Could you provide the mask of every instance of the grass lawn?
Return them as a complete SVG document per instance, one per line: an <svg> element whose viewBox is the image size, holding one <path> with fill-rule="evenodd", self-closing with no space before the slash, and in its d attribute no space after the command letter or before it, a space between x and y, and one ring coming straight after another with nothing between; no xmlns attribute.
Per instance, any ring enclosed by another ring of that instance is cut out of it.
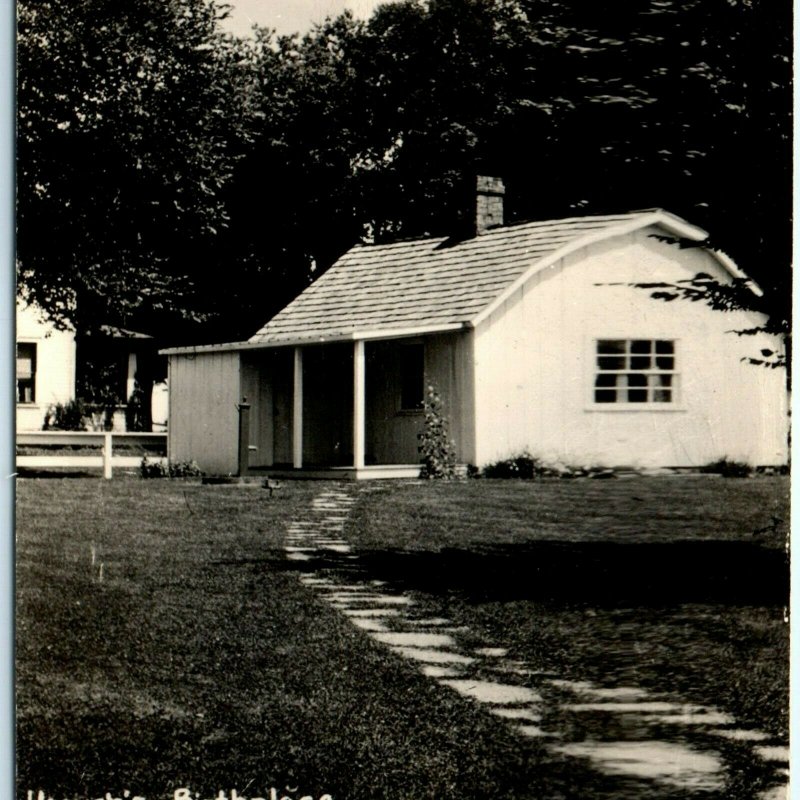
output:
<svg viewBox="0 0 800 800"><path fill-rule="evenodd" d="M428 680L411 664L371 640L299 582L283 548L286 526L326 485L290 481L271 499L262 489L123 478L23 479L17 485L17 698L18 798L42 788L57 800L130 795L172 799L174 788L190 785L194 797L269 797L269 786L293 798L329 793L337 800L506 797L527 800L633 797L623 778L603 776L517 735L478 706ZM370 574L419 592L420 604L467 625L485 640L506 643L514 655L566 677L645 686L722 707L746 722L780 734L785 730L788 630L782 619L786 590L784 541L788 482L779 478L740 480L678 478L538 483L475 481L447 484L389 483L362 487L346 532ZM674 790L652 787L651 800L677 797Z"/></svg>
<svg viewBox="0 0 800 800"><path fill-rule="evenodd" d="M373 574L421 592L433 614L445 614L498 644L511 645L511 655L563 677L609 685L636 685L725 709L742 722L781 736L788 736L788 626L783 619L788 597L788 479L774 476L744 480L688 476L681 477L547 482L483 481L382 486L363 494L345 532Z"/></svg>
<svg viewBox="0 0 800 800"><path fill-rule="evenodd" d="M18 798L42 788L56 799L122 797L125 789L147 798L171 798L175 787L192 786L193 797L216 798L220 789L250 798L290 787L292 799L329 793L337 800L505 797L528 799L579 797L590 780L595 798L618 798L620 779L601 778L520 738L469 701L442 690L410 664L369 639L300 584L282 549L286 523L322 489L319 483L289 483L272 499L260 489L207 487L187 481L20 479L17 488L17 620Z"/></svg>

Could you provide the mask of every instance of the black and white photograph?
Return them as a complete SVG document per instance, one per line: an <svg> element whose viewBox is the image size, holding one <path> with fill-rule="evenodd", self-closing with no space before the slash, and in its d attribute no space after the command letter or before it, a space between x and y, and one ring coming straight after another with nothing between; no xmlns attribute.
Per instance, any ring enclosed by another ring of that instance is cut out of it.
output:
<svg viewBox="0 0 800 800"><path fill-rule="evenodd" d="M793 166L793 3L781 0L17 0L15 85L14 772L16 800L789 800L791 350Z"/></svg>

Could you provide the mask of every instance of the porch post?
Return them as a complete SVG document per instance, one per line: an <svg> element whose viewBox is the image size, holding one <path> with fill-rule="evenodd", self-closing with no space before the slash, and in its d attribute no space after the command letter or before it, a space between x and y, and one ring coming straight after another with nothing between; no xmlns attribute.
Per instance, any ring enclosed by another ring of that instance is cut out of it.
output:
<svg viewBox="0 0 800 800"><path fill-rule="evenodd" d="M126 384L126 394L124 401L126 404L133 393L136 381L136 375L138 367L137 362L137 354L134 352L130 352L128 356Z"/></svg>
<svg viewBox="0 0 800 800"><path fill-rule="evenodd" d="M303 360L301 347L295 346L294 351L293 409L292 429L293 468L302 469L303 437Z"/></svg>
<svg viewBox="0 0 800 800"><path fill-rule="evenodd" d="M353 445L354 467L358 469L364 467L365 432L365 346L364 340L356 340L354 344L353 363L354 374L353 435Z"/></svg>

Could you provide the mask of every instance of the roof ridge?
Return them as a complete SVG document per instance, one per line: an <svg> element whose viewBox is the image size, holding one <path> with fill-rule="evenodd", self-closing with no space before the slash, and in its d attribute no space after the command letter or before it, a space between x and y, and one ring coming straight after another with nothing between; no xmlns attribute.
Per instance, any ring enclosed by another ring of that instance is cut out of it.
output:
<svg viewBox="0 0 800 800"><path fill-rule="evenodd" d="M542 219L533 219L517 220L513 222L492 228L488 232L504 228L517 227L525 225L543 225L594 220L600 220L623 219L635 216L660 212L669 213L660 208L652 208L602 214L590 214Z"/></svg>
<svg viewBox="0 0 800 800"><path fill-rule="evenodd" d="M449 239L456 238L459 242L485 238L499 231L530 225L548 225L588 220L623 219L633 216L654 213L670 213L661 208L656 207L647 209L640 209L603 214L591 214L541 219L530 219L518 220L491 227L479 236L465 236L461 238L452 235L440 234L423 234L415 236L403 237L381 242L357 242L347 252L357 249L367 249L393 246L391 245L440 240L445 241Z"/></svg>

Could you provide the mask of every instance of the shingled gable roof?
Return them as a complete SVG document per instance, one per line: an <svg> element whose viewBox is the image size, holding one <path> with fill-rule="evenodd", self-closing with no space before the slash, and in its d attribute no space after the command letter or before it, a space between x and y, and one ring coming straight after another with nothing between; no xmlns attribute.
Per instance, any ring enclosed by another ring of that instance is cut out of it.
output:
<svg viewBox="0 0 800 800"><path fill-rule="evenodd" d="M523 223L495 228L480 236L452 242L445 237L426 238L379 245L357 245L347 252L323 275L248 340L253 344L278 344L307 339L311 341L397 335L403 332L444 331L476 324L532 274L570 252L590 243L657 224L670 233L702 242L707 233L666 212L652 211Z"/></svg>
<svg viewBox="0 0 800 800"><path fill-rule="evenodd" d="M572 252L590 244L652 226L659 226L667 233L700 242L706 239L708 233L665 211L658 209L616 215L590 216L515 224L492 229L480 236L462 240L434 237L377 245L356 245L246 342L190 348L191 352L226 349L241 349L344 340L385 338L474 327L534 274ZM745 277L725 254L710 250L733 277ZM176 348L165 353L184 352L184 348Z"/></svg>

